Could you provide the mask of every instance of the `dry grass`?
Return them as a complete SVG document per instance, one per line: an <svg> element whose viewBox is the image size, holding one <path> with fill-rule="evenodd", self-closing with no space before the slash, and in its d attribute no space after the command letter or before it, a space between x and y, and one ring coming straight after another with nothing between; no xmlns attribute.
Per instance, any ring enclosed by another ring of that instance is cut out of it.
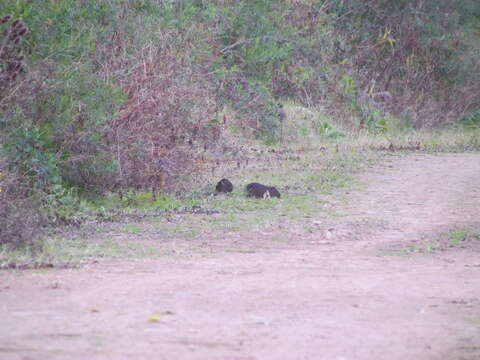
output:
<svg viewBox="0 0 480 360"><path fill-rule="evenodd" d="M54 235L45 236L33 252L31 247L14 251L3 248L0 257L5 267L11 264L72 264L107 257L150 257L188 253L189 249L198 247L197 240L206 234L214 238L250 229L260 229L271 224L280 223L288 219L304 219L310 217L326 217L334 215L324 204L333 198L340 199L345 191L351 190L356 185L355 176L391 153L405 153L413 151L443 152L479 151L478 131L449 128L437 131L402 130L393 126L386 133L374 135L365 130L351 130L344 128L328 117L323 109L307 109L295 104L287 104L283 131L284 141L275 146L268 146L260 142L243 138L233 124L222 125L223 142L214 158L204 160L202 170L185 182L189 189L179 194L177 198L153 197L147 192L131 192L129 198L120 200L116 194L105 195L105 200L87 208L89 222L79 227L66 228ZM244 185L254 181L276 186L282 195L281 199L256 200L244 197ZM229 196L214 196L215 183L222 177L228 177L234 184L234 192Z"/></svg>

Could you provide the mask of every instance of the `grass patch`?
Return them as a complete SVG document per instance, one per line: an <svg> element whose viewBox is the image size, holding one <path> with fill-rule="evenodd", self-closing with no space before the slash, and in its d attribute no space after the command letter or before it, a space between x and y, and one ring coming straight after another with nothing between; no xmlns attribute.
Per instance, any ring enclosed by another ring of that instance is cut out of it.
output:
<svg viewBox="0 0 480 360"><path fill-rule="evenodd" d="M80 215L85 222L80 227L70 227L39 242L35 247L27 246L13 250L4 245L0 247L0 264L39 262L66 263L73 264L97 258L154 257L169 254L181 254L196 251L202 237L224 238L226 234L247 230L255 230L273 224L281 224L306 218L318 218L334 216L325 204L334 196L336 200L344 198L346 193L358 187L357 175L390 155L401 156L412 151L423 151L428 152L477 150L472 130L456 132L449 128L436 133L420 132L401 133L396 136L374 136L363 133L333 140L317 137L316 144L307 147L294 143L289 147L282 146L272 147L257 145L254 152L247 153L253 160L237 168L236 162L217 165L214 175L198 177L197 182L189 191L178 196L160 194L155 197L150 193L132 191L121 195L109 193L103 197L83 200ZM397 249L386 249L382 253L386 255L401 255L419 252L428 253L439 251L464 243L466 239L478 238L478 233L471 229L457 229L445 234L434 240ZM282 198L261 199L247 198L244 193L244 185L254 181L278 187ZM234 183L234 192L228 195L214 195L215 182L225 175ZM197 212L192 211L197 207L203 211ZM388 149L393 144L393 151Z"/></svg>
<svg viewBox="0 0 480 360"><path fill-rule="evenodd" d="M297 160L285 160L282 154L278 159L259 158L248 167L231 170L230 178L234 183L234 192L229 195L214 195L214 183L207 187L201 185L179 198L165 196L155 199L149 193L132 193L127 196L109 195L103 198L93 200L85 204L85 212L91 214L93 220L95 213L101 214L100 218L118 218L114 223L89 221L88 225L66 229L63 233L44 239L36 255L30 251L24 258L41 257L56 263L66 262L71 263L87 261L93 258L158 256L169 252L178 239L191 248L195 246L197 237L203 233L218 239L227 233L258 229L266 225L305 218L325 215L323 205L328 197L335 189L348 188L355 184L355 174L369 164L380 159L382 155L373 153L368 150L358 151L338 152L335 146L326 147L322 145L302 152ZM276 186L282 194L282 198L258 199L246 197L243 189L246 184L254 181ZM211 213L194 213L191 206L214 211ZM3 258L11 258L7 250L1 254ZM25 261L17 256L15 261ZM133 221L130 215L136 216Z"/></svg>
<svg viewBox="0 0 480 360"><path fill-rule="evenodd" d="M122 210L122 212L126 213L139 210L144 211L168 211L177 209L182 207L195 205L197 201L193 199L180 199L168 194L164 194L154 195L150 192L140 191L130 191L120 195L116 193L108 193L104 196L87 199L83 202L83 207L85 212L103 212L106 214L115 214L115 210Z"/></svg>
<svg viewBox="0 0 480 360"><path fill-rule="evenodd" d="M122 229L121 231L125 233L134 234L143 232L143 228L141 226L134 224L125 224Z"/></svg>
<svg viewBox="0 0 480 360"><path fill-rule="evenodd" d="M455 248L462 247L478 246L480 243L480 229L476 228L467 227L465 228L454 229L440 234L433 239L425 240L414 244L395 246L391 248L381 250L381 254L387 256L404 256L416 253L430 254L444 251Z"/></svg>

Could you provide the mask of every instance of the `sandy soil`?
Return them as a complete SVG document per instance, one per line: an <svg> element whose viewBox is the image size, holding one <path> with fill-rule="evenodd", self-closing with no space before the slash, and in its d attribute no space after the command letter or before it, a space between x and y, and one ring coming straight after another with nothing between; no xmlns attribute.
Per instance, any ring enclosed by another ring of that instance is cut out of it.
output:
<svg viewBox="0 0 480 360"><path fill-rule="evenodd" d="M415 245L427 244L440 233L452 229L480 225L480 154L460 154L456 155L414 155L402 157L374 169L364 176L365 190L347 195L347 201L330 205L343 216L327 220L306 218L293 224L272 226L261 232L244 232L241 236L249 251L222 251L221 242L216 241L209 254L133 261L103 262L78 269L0 273L0 359L216 359L220 360L313 359L338 360L389 359L426 359L467 360L480 359L480 246L478 239L461 242L458 246L441 251L414 252ZM277 246L274 237L279 234L290 234L290 241ZM224 250L240 235L228 235L223 238Z"/></svg>

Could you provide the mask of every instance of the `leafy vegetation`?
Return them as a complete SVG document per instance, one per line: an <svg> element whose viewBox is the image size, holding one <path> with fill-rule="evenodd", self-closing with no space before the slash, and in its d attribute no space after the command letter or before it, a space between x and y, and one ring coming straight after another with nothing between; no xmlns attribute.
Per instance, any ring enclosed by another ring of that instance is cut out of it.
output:
<svg viewBox="0 0 480 360"><path fill-rule="evenodd" d="M71 224L105 212L99 203L112 201L121 207L139 203L145 193L157 207L179 207L187 195L199 189L199 183L228 163L229 173L253 156L250 147L271 146L325 147L336 141L343 145L360 138L368 148L375 145L379 149L472 150L479 148L480 71L477 56L480 46L480 4L474 0L455 3L448 1L291 1L143 0L131 2L118 0L52 1L5 0L0 3L0 226L0 243L16 245L31 241L49 224ZM422 131L453 124L458 125L430 136Z"/></svg>

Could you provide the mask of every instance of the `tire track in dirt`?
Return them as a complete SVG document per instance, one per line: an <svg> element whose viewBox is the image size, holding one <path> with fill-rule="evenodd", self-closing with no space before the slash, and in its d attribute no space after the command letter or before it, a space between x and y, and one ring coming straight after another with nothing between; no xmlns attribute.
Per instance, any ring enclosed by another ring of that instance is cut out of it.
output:
<svg viewBox="0 0 480 360"><path fill-rule="evenodd" d="M478 225L480 197L480 157L475 154L455 155L412 155L396 159L364 176L365 189L353 195L339 211L344 214L327 232L322 228L317 231L299 233L302 240L289 248L248 253L219 252L206 256L103 263L74 270L4 272L0 274L0 359L173 359L217 359L221 360L288 359L362 360L367 359L456 359L472 360L480 358L480 260L478 247L457 248L444 252L398 256L378 256L378 249L388 244L428 237L457 226ZM152 312L160 314L158 321L147 321ZM257 234L244 233L245 241Z"/></svg>

